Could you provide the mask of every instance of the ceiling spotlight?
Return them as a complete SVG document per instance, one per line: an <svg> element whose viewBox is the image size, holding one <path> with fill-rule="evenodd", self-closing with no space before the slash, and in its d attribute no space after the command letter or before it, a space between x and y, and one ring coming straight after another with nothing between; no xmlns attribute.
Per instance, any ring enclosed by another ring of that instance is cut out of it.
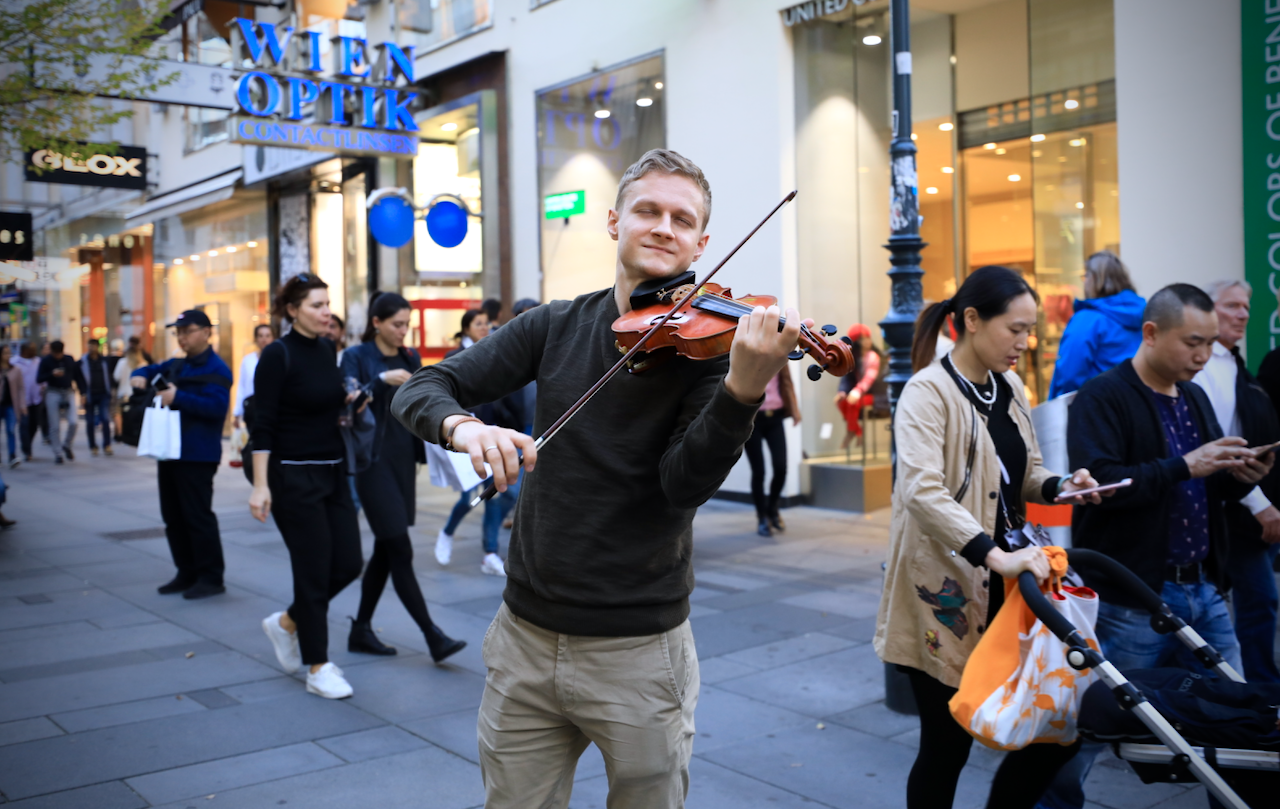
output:
<svg viewBox="0 0 1280 809"><path fill-rule="evenodd" d="M1016 174L1007 175L1010 182L1018 182L1022 179L1020 175Z"/></svg>
<svg viewBox="0 0 1280 809"><path fill-rule="evenodd" d="M1079 102L1074 99L1069 99L1064 102L1064 107L1069 110L1073 110L1079 108Z"/></svg>
<svg viewBox="0 0 1280 809"><path fill-rule="evenodd" d="M648 97L641 97L636 100L636 105L642 107L650 107L653 103L653 99Z"/></svg>
<svg viewBox="0 0 1280 809"><path fill-rule="evenodd" d="M189 257L191 261L195 262L200 260L200 256L197 254L193 254Z"/></svg>
<svg viewBox="0 0 1280 809"><path fill-rule="evenodd" d="M661 81L657 81L653 84L655 88L660 90L664 88L664 83Z"/></svg>
<svg viewBox="0 0 1280 809"><path fill-rule="evenodd" d="M1083 202L1077 202L1074 206L1078 209L1083 209L1085 206Z"/></svg>
<svg viewBox="0 0 1280 809"><path fill-rule="evenodd" d="M1043 134L1033 134L1030 138L1030 142L1043 142L1047 137Z"/></svg>
<svg viewBox="0 0 1280 809"><path fill-rule="evenodd" d="M1080 147L1086 144L1085 139L1081 138L1077 138L1069 140L1069 144L1074 147Z"/></svg>
<svg viewBox="0 0 1280 809"><path fill-rule="evenodd" d="M254 248L258 246L258 243L255 241L250 241L245 245L249 248Z"/></svg>
<svg viewBox="0 0 1280 809"><path fill-rule="evenodd" d="M927 194L938 194L938 187L927 187L925 190Z"/></svg>
<svg viewBox="0 0 1280 809"><path fill-rule="evenodd" d="M911 138L913 141L918 140L918 134L913 132L911 135Z"/></svg>
<svg viewBox="0 0 1280 809"><path fill-rule="evenodd" d="M954 125L950 122L939 124L939 130L944 131L951 131L954 129Z"/></svg>
<svg viewBox="0 0 1280 809"><path fill-rule="evenodd" d="M230 246L226 248L225 247L225 252L230 253L234 253L238 249L234 246Z"/></svg>
<svg viewBox="0 0 1280 809"><path fill-rule="evenodd" d="M954 172L954 168L949 166L945 166L947 167L942 167L941 171L945 174L951 174Z"/></svg>
<svg viewBox="0 0 1280 809"><path fill-rule="evenodd" d="M881 44L882 40L881 36L873 34L862 37L862 41L864 45L873 46Z"/></svg>
<svg viewBox="0 0 1280 809"><path fill-rule="evenodd" d="M597 110L594 114L596 118L601 119L605 119L609 118L611 114L609 110L601 109L602 110Z"/></svg>
<svg viewBox="0 0 1280 809"><path fill-rule="evenodd" d="M1007 150L1004 148L999 148L995 150L995 154L999 155L1003 155L1007 153Z"/></svg>
<svg viewBox="0 0 1280 809"><path fill-rule="evenodd" d="M219 254L217 250L211 250L207 252L210 257L215 257Z"/></svg>
<svg viewBox="0 0 1280 809"><path fill-rule="evenodd" d="M454 131L458 129L458 124L455 122L448 122L441 125L441 131L448 132Z"/></svg>
<svg viewBox="0 0 1280 809"><path fill-rule="evenodd" d="M174 258L172 263L175 265L180 265L184 262L182 258Z"/></svg>
<svg viewBox="0 0 1280 809"><path fill-rule="evenodd" d="M983 148L987 150L993 150L997 148L997 145L993 142L984 144Z"/></svg>

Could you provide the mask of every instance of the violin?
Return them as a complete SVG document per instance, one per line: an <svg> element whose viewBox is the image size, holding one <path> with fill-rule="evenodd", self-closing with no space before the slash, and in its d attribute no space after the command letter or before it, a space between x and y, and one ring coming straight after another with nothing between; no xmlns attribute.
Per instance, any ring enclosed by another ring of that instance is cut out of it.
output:
<svg viewBox="0 0 1280 809"><path fill-rule="evenodd" d="M662 349L672 349L676 355L701 360L722 356L730 352L739 318L749 315L756 306L767 307L778 303L774 296L750 295L735 299L729 289L718 284L704 282L701 286L690 283L659 292L655 297L656 303L636 309L618 318L612 326L620 352L627 353L652 331L645 344L645 350L652 353ZM807 353L818 362L806 371L810 379L816 381L826 372L843 377L853 369L853 355L848 341L830 341L826 339L838 330L829 324L817 332L802 323L798 348L789 355L789 359L799 360ZM644 369L642 364L632 366L633 373ZM779 329L785 324L785 318L780 318ZM673 306L679 307L667 317Z"/></svg>

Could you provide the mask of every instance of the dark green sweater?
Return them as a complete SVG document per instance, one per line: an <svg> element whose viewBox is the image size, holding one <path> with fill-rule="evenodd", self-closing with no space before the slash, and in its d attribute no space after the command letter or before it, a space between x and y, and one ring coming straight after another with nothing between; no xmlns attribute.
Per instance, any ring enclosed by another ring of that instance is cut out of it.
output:
<svg viewBox="0 0 1280 809"><path fill-rule="evenodd" d="M748 439L758 404L741 404L724 389L728 357L705 361L678 358L637 375L621 371L541 450L535 471L525 476L510 544L504 600L516 615L552 632L591 636L637 636L661 633L681 624L689 615L688 597L693 588L691 523L697 508L717 491ZM396 394L391 411L418 436L438 444L442 420L537 382L535 434L541 434L620 358L611 326L618 315L612 289L530 309L458 355L418 371Z"/></svg>

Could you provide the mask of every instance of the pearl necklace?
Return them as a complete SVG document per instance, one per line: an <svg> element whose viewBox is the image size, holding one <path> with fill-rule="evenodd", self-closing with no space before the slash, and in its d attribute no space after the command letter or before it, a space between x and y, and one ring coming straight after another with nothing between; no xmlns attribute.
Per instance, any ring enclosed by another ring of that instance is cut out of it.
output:
<svg viewBox="0 0 1280 809"><path fill-rule="evenodd" d="M987 383L991 385L991 393L985 396L971 380L969 380L957 367L957 374L964 383L973 394L976 399L988 408L993 406L997 398L997 389L992 371L988 368ZM954 358L952 362L954 367Z"/></svg>

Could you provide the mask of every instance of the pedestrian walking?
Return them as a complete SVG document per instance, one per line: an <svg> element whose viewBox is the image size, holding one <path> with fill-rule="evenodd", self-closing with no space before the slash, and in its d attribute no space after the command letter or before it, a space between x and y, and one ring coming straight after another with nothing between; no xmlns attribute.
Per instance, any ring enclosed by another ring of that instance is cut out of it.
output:
<svg viewBox="0 0 1280 809"><path fill-rule="evenodd" d="M42 429L47 435L47 424L46 413L43 403L43 385L37 382L40 362L35 344L28 341L21 346L19 356L11 360L21 371L25 395L23 414L20 418L20 438L24 460L30 462L32 458L33 441L35 433Z"/></svg>
<svg viewBox="0 0 1280 809"><path fill-rule="evenodd" d="M1211 401L1193 379L1209 362L1219 331L1213 300L1197 286L1173 283L1150 297L1143 312L1142 342L1134 357L1082 385L1068 413L1068 449L1073 464L1087 464L1101 480L1112 483L1129 477L1134 482L1095 508L1075 510L1071 535L1076 546L1105 553L1130 569L1158 594L1166 605L1240 672L1243 662L1226 601L1229 540L1226 504L1242 500L1272 469L1274 452L1257 458L1243 437L1224 436ZM1090 583L1100 596L1096 633L1106 659L1121 670L1174 666L1206 672L1205 666L1172 635L1158 634L1151 626L1149 612L1130 591L1101 579ZM1087 745L1075 761L1060 773L1042 801L1045 807L1082 809L1086 800L1083 784L1102 744Z"/></svg>
<svg viewBox="0 0 1280 809"><path fill-rule="evenodd" d="M486 315L489 325L489 330L492 331L500 326L500 317L502 308L502 304L500 300L496 298L489 298L482 301L480 308Z"/></svg>
<svg viewBox="0 0 1280 809"><path fill-rule="evenodd" d="M62 464L64 456L68 460L74 461L73 443L77 424L77 410L74 389L78 387L83 397L87 392L86 383L79 364L64 353L65 346L62 341L56 340L49 343L50 353L41 360L37 381L45 386L44 397L51 443L55 456L55 463ZM61 417L65 416L67 423L66 440L60 440Z"/></svg>
<svg viewBox="0 0 1280 809"><path fill-rule="evenodd" d="M21 465L17 454L19 443L18 436L23 434L26 420L26 395L24 373L22 368L12 362L12 347L4 343L0 348L0 417L3 421L6 436L10 469ZM25 444L25 438L21 443Z"/></svg>
<svg viewBox="0 0 1280 809"><path fill-rule="evenodd" d="M499 553L499 531L504 519L514 506L517 490L500 493L484 503L482 527L482 548L484 553L480 571L486 575L505 576L505 564ZM489 424L496 424L506 429L523 431L526 420L523 409L525 400L523 393L513 393L496 402L477 406L474 415ZM451 563L454 535L461 522L472 509L471 503L477 494L474 490L462 491L445 524L436 537L435 555L439 564L447 566ZM470 345L474 345L490 334L490 323L487 313L482 309L472 309L463 314L460 331L454 336L463 343L445 354L447 359L456 355Z"/></svg>
<svg viewBox="0 0 1280 809"><path fill-rule="evenodd" d="M1280 515L1271 498L1277 496L1277 476L1273 471L1242 500L1223 503L1227 522L1226 576L1230 582L1235 634L1240 646L1244 676L1250 683L1280 683L1280 673L1274 660L1278 594L1272 566L1280 545ZM1224 434L1243 437L1249 446L1256 447L1280 441L1280 423L1273 402L1248 369L1239 351L1250 315L1251 287L1243 279L1211 283L1206 291L1214 302L1219 335L1203 368L1192 380L1204 390Z"/></svg>
<svg viewBox="0 0 1280 809"><path fill-rule="evenodd" d="M344 352L342 367L344 377L356 379L363 388L372 389L371 405L377 424L373 463L354 478L365 515L375 537L374 549L364 573L360 605L348 641L348 651L382 655L394 655L397 650L380 642L370 623L389 575L398 597L424 635L433 661L439 663L467 646L465 641L452 639L433 623L412 565L413 549L408 530L416 520L416 472L422 443L389 413L390 403L396 392L422 364L417 352L403 346L413 309L405 298L393 293L376 293L370 302L368 324L361 343Z"/></svg>
<svg viewBox="0 0 1280 809"><path fill-rule="evenodd" d="M632 293L643 282L667 283L683 277L705 248L712 196L699 167L674 151L650 150L624 173L606 229L618 243L614 287L533 308L454 357L417 372L393 399L392 412L419 437L468 454L478 474L489 462L499 492L516 480L522 457L526 475L513 529L504 602L485 639L486 686L477 723L487 808L568 806L577 759L592 741L606 762L610 807L683 807L687 789L700 677L689 615L693 515L717 490L741 454L768 383L783 367L799 336L800 316L791 309L781 330L778 307L758 308L738 323L730 356L699 362L676 356L641 375L618 374L556 436L556 444L540 457L530 435L485 424L468 413L473 403L496 401L538 379L537 431L544 431L617 361L614 320L632 308Z"/></svg>
<svg viewBox="0 0 1280 809"><path fill-rule="evenodd" d="M1049 575L1048 561L1038 546L1017 548L1011 536L1025 525L1025 503L1051 503L1060 494L1097 485L1087 468L1062 477L1044 468L1021 380L1013 369L1038 321L1038 296L1016 271L991 265L971 273L953 298L928 306L919 317L911 353L915 373L902 392L894 422L897 462L887 574L874 642L878 656L907 674L919 711L921 733L919 750L907 782L907 808L950 807L974 739L951 715L948 702L956 694L965 665L982 665L970 656L1003 603L1004 581L1028 570L1042 583ZM1006 755L994 779L987 804L990 809L1033 807L1060 767L1071 759L1079 745L1034 744ZM938 335L949 317L954 318L958 339L951 353L933 362Z"/></svg>
<svg viewBox="0 0 1280 809"><path fill-rule="evenodd" d="M99 341L91 340L88 344L86 354L81 358L80 365L81 376L85 380L87 391L84 395L87 438L91 453L96 458L99 452L95 439L95 427L100 425L102 434L103 452L109 456L114 454L111 444L111 405L114 383L110 361L101 353Z"/></svg>
<svg viewBox="0 0 1280 809"><path fill-rule="evenodd" d="M161 511L172 559L177 571L173 579L157 589L162 594L181 593L186 600L197 600L224 593L224 560L217 517L212 508L214 479L222 458L221 438L230 401L231 371L210 345L213 324L201 310L187 310L165 328L173 328L184 357L138 368L130 376L131 385L140 390L160 376L168 385L156 387L162 404L179 412L181 427L181 458L156 462Z"/></svg>
<svg viewBox="0 0 1280 809"><path fill-rule="evenodd" d="M263 523L271 513L291 556L294 598L287 610L269 615L262 624L282 668L290 674L307 665L306 691L329 699L349 698L353 691L340 669L328 659L328 609L331 599L360 575L363 565L357 516L352 499L340 419L356 394L346 392L334 345L327 337L330 320L328 285L316 275L302 273L283 284L273 303L272 315L291 324L290 332L262 350L254 379L253 490L249 500L250 513Z"/></svg>
<svg viewBox="0 0 1280 809"><path fill-rule="evenodd" d="M1053 398L1078 390L1084 383L1134 355L1142 339L1142 314L1146 301L1136 293L1126 268L1117 255L1105 250L1093 254L1086 261L1084 283L1084 298L1074 301L1074 313L1065 326L1060 342L1049 394Z"/></svg>
<svg viewBox="0 0 1280 809"><path fill-rule="evenodd" d="M235 406L233 412L234 426L241 427L244 419L244 401L254 395L254 376L262 351L275 340L272 325L263 323L254 327L254 343L257 350L246 354L242 359L237 380L237 389Z"/></svg>
<svg viewBox="0 0 1280 809"><path fill-rule="evenodd" d="M875 404L873 387L879 378L881 358L872 341L870 329L863 324L855 323L849 328L847 335L850 339L854 361L854 368L850 373L841 378L835 401L846 422L846 433L842 441L841 450L847 449L850 443L856 438L858 446L862 446L863 434L860 417L863 408Z"/></svg>
<svg viewBox="0 0 1280 809"><path fill-rule="evenodd" d="M131 379L133 372L139 368L152 364L152 360L149 354L142 350L139 338L135 336L130 338L124 354L116 363L113 373L113 379L115 390L115 395L118 401L127 401L132 395L133 389Z"/></svg>
<svg viewBox="0 0 1280 809"><path fill-rule="evenodd" d="M783 368L766 386L763 402L754 419L752 432L744 447L751 471L751 492L758 520L757 534L768 538L775 531L785 531L785 524L780 514L779 503L787 475L787 448L785 420L790 417L798 427L801 419L789 369ZM764 490L765 472L763 446L768 443L772 473L767 499Z"/></svg>

